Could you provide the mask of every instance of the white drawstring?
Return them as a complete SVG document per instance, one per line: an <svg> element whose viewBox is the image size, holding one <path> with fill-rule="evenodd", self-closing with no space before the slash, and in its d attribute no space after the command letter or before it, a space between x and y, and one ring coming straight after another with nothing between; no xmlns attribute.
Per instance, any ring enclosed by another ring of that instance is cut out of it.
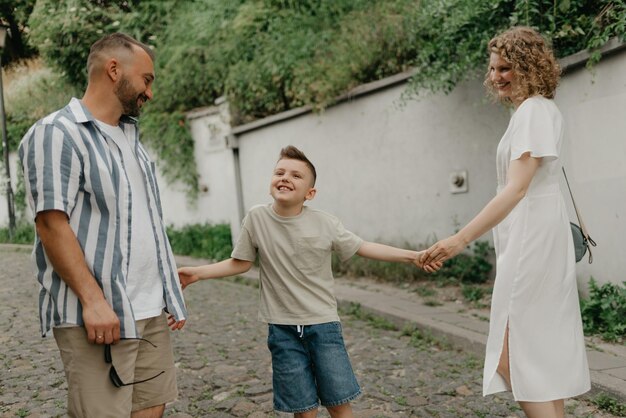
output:
<svg viewBox="0 0 626 418"><path fill-rule="evenodd" d="M303 338L304 328L304 326L300 325L295 326L297 327L297 332L301 333L299 334L300 338Z"/></svg>

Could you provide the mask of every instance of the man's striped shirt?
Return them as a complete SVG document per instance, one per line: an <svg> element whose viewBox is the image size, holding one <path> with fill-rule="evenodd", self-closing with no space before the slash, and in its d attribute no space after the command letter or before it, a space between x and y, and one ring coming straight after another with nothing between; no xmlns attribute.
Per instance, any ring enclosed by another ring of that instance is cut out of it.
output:
<svg viewBox="0 0 626 418"><path fill-rule="evenodd" d="M154 259L160 273L166 309L178 320L186 319L186 310L171 248L166 234L154 164L139 141L139 133L136 120L129 117L121 117L120 125L134 150L143 172L153 237L131 237L131 220L132 206L131 191L120 148L108 137L102 134L94 118L78 99L73 98L66 107L38 121L25 135L20 145L19 156L23 166L26 192L30 207L35 215L41 211L58 210L67 214L71 226L84 253L87 265L119 319L122 337L138 337L130 301L125 290L130 256L131 240L152 238L156 244ZM76 295L55 272L37 236L33 254L40 286L39 305L42 335L46 335L51 327L66 324L83 325L81 305Z"/></svg>

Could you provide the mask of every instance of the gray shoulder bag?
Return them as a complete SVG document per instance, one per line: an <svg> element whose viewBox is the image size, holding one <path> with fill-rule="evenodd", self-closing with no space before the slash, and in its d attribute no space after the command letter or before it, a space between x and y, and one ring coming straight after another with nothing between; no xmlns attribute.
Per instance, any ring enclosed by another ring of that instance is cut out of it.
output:
<svg viewBox="0 0 626 418"><path fill-rule="evenodd" d="M571 190L565 171L564 167L562 167L563 174L568 188L575 212L580 226L574 223L570 222L574 245L576 262L579 262L583 258L587 251L589 251L588 263L591 264L593 261L593 257L590 246L596 247L596 243L589 235L580 215Z"/></svg>

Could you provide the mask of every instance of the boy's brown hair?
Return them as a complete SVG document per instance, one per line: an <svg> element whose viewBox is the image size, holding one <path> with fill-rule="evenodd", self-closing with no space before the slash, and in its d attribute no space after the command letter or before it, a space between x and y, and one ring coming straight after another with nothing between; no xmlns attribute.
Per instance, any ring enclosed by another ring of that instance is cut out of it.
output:
<svg viewBox="0 0 626 418"><path fill-rule="evenodd" d="M304 162L310 170L313 176L312 186L314 186L316 181L316 171L314 166L304 153L297 148L291 145L290 145L281 149L278 161L285 159L289 159L298 160Z"/></svg>

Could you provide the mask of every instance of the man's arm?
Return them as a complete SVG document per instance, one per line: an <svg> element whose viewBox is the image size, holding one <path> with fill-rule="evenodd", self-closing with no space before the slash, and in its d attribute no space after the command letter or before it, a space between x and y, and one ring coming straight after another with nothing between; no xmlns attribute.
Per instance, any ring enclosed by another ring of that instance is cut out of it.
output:
<svg viewBox="0 0 626 418"><path fill-rule="evenodd" d="M184 289L189 285L199 280L219 278L233 276L247 272L252 266L254 262L231 258L217 263L194 267L183 267L178 269L179 278L183 289Z"/></svg>
<svg viewBox="0 0 626 418"><path fill-rule="evenodd" d="M87 266L83 252L73 231L69 225L67 216L64 212L56 210L38 212L35 222L37 231L47 256L51 262L54 270L72 290L77 296L82 306L82 314L89 343L108 344L116 342L120 339L120 323L119 319L106 300L102 291ZM104 338L96 338L100 335Z"/></svg>

